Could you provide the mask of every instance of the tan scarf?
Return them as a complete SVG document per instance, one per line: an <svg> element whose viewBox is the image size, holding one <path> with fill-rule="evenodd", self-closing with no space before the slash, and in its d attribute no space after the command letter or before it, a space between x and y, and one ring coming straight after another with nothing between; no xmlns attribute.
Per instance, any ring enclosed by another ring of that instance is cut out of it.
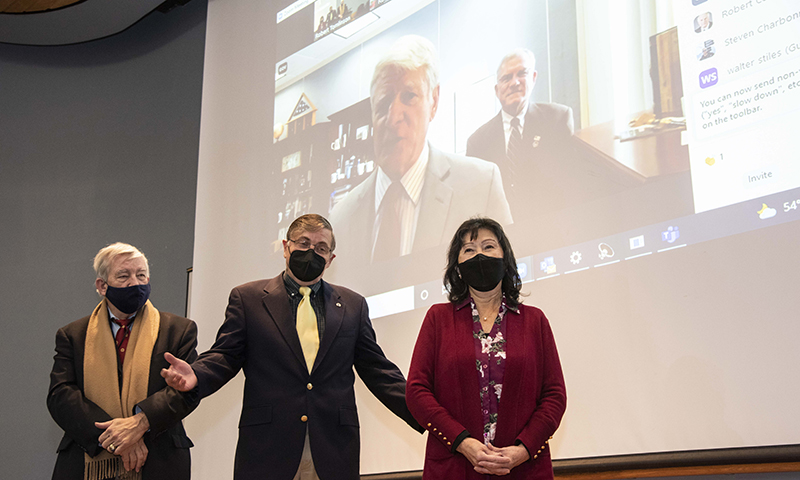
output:
<svg viewBox="0 0 800 480"><path fill-rule="evenodd" d="M160 322L160 313L148 300L138 313L132 327L122 368L123 375L121 395L120 393L117 369L117 352L114 338L109 323L107 300L104 298L93 312L89 320L85 342L84 369L84 392L87 398L95 403L113 418L127 417L133 414L134 406L147 397L151 356L158 334ZM122 479L141 479L141 472L125 472L121 457L103 450L93 458L85 454L84 480L101 480L118 476Z"/></svg>

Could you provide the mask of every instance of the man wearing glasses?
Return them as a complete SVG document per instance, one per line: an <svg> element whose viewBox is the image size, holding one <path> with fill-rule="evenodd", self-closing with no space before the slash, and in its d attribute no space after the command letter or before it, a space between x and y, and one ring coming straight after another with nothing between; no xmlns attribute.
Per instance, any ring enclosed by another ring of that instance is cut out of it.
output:
<svg viewBox="0 0 800 480"><path fill-rule="evenodd" d="M268 478L289 479L359 479L359 424L355 401L353 367L370 390L384 405L418 431L424 431L410 414L405 403L405 379L397 366L387 359L376 341L365 299L351 290L324 282L321 277L334 258L335 239L330 223L321 215L309 214L298 218L290 226L283 244L286 270L275 278L255 281L233 288L224 320L214 345L191 365L169 356L170 368L161 372L169 385L183 392L197 389L202 398L212 394L243 369L246 377L234 471L235 479Z"/></svg>
<svg viewBox="0 0 800 480"><path fill-rule="evenodd" d="M470 136L467 143L466 155L492 161L499 166L504 185L504 189L510 203L513 218L518 221L531 215L531 208L542 208L541 201L559 197L555 193L564 188L561 182L575 182L575 176L563 172L564 165L573 161L574 153L570 142L573 132L573 113L571 108L561 104L532 102L531 97L537 77L535 55L529 50L520 48L509 53L501 61L497 71L495 93L501 107L500 112ZM548 194L535 198L530 195L547 190Z"/></svg>

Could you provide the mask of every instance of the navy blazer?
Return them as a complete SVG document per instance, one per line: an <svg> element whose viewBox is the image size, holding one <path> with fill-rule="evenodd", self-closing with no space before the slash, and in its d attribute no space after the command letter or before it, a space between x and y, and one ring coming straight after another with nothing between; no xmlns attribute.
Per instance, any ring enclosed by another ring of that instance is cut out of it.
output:
<svg viewBox="0 0 800 480"><path fill-rule="evenodd" d="M212 394L243 369L246 377L234 471L234 479L270 478L292 480L298 468L308 427L313 460L318 474L323 479L359 479L359 424L354 393L355 369L368 388L384 405L414 428L423 431L405 405L405 378L395 364L388 360L377 343L365 299L351 290L323 282L321 291L324 296L326 325L312 372L308 372L297 333L295 319L282 276L256 281L236 287L231 292L224 322L211 349L202 354L192 366L198 378L198 387L202 397Z"/></svg>

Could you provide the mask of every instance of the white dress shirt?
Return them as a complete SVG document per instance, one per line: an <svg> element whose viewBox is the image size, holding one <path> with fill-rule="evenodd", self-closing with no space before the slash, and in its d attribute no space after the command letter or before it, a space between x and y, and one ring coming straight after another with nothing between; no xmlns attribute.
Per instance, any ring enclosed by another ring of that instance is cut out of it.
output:
<svg viewBox="0 0 800 480"><path fill-rule="evenodd" d="M118 316L117 318L111 311L109 306L108 309L111 330L114 337L116 337L118 330L122 327L117 323L112 320L119 320ZM133 317L129 317L127 318L131 318Z"/></svg>
<svg viewBox="0 0 800 480"><path fill-rule="evenodd" d="M429 148L426 142L417 160L400 180L406 194L401 201L400 213L401 219L401 228L400 255L406 255L411 253L419 214L419 202L429 159ZM374 254L381 223L381 203L392 181L382 169L378 166L375 194L375 211L376 219L373 225L372 240L372 250Z"/></svg>

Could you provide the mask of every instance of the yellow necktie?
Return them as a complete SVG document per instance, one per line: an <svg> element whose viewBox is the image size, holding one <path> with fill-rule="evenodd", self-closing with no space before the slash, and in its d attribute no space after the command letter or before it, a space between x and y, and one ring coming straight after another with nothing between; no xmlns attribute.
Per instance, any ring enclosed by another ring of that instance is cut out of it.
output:
<svg viewBox="0 0 800 480"><path fill-rule="evenodd" d="M311 303L310 294L310 288L305 286L298 289L303 296L297 310L296 327L298 335L303 351L309 373L311 372L319 347L319 334L316 315Z"/></svg>

